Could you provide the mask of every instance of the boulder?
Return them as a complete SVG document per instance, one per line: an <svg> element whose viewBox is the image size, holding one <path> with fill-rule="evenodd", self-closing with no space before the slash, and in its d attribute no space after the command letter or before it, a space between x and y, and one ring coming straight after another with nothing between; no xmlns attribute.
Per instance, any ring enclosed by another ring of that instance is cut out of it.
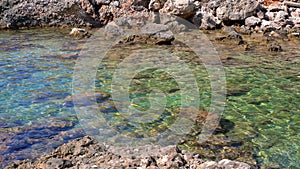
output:
<svg viewBox="0 0 300 169"><path fill-rule="evenodd" d="M168 13L173 14L175 15L183 18L186 19L192 16L196 13L196 7L192 0L167 0L163 7L160 11L162 13Z"/></svg>
<svg viewBox="0 0 300 169"><path fill-rule="evenodd" d="M259 7L259 3L255 0L237 0L233 1L226 1L222 2L220 6L218 7L216 11L217 17L225 23L227 22L242 21L246 19L246 18L254 15Z"/></svg>
<svg viewBox="0 0 300 169"><path fill-rule="evenodd" d="M113 37L117 37L123 35L125 33L124 30L120 29L122 28L120 27L121 26L123 26L123 23L121 22L121 18L118 23L121 25L119 26L119 25L118 26L115 22L111 22L109 23L105 26L105 33L106 37L111 38ZM124 24L126 24L125 22Z"/></svg>

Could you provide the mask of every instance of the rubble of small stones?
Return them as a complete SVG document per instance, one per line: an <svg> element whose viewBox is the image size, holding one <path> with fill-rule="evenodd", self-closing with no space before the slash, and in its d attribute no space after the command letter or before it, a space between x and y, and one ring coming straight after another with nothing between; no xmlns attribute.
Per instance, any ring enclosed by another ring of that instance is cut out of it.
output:
<svg viewBox="0 0 300 169"><path fill-rule="evenodd" d="M146 156L142 157L132 156L124 156L115 154L108 151L108 145L102 144L99 143L89 136L85 136L85 137L78 139L72 141L59 147L50 154L49 155L45 155L35 160L27 160L20 162L16 162L6 167L5 169L27 169L38 168L45 169L64 168L73 169L77 168L92 169L118 169L122 168L149 169L161 169L178 168L201 169L215 168L234 169L249 169L252 167L246 163L224 159L218 162L214 161L209 161L205 162L200 158L198 154L192 154L180 149L175 146L171 146L163 147L158 150L154 149L153 151L158 151L155 156Z"/></svg>

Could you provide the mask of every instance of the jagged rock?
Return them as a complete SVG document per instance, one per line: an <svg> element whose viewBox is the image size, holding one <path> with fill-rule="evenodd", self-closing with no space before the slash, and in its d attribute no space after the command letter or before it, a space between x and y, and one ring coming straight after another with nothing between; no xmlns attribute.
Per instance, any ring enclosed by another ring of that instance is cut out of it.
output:
<svg viewBox="0 0 300 169"><path fill-rule="evenodd" d="M246 18L245 23L245 25L249 27L253 27L257 26L261 23L261 19L254 16L253 16Z"/></svg>
<svg viewBox="0 0 300 169"><path fill-rule="evenodd" d="M49 1L51 0L37 2L33 0L24 1L16 0L10 3L1 4L0 23L1 28L5 28L16 29L24 27L44 26L45 25L51 26L68 25L79 25L84 26L93 25L97 25L94 19L83 10L80 5L76 0L58 1Z"/></svg>
<svg viewBox="0 0 300 169"><path fill-rule="evenodd" d="M192 16L196 13L195 8L196 7L192 0L167 0L163 7L160 11L162 13L168 13L173 14L175 15L186 19Z"/></svg>
<svg viewBox="0 0 300 169"><path fill-rule="evenodd" d="M237 0L233 1L226 1L222 2L220 6L218 7L216 11L217 15L218 18L224 22L241 21L246 19L246 18L251 16L255 14L257 9L259 8L259 3L255 0Z"/></svg>

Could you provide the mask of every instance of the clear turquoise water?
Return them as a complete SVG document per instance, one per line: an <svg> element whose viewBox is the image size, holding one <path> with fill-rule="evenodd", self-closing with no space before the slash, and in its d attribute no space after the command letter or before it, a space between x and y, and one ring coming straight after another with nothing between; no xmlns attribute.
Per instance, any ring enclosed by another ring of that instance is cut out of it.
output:
<svg viewBox="0 0 300 169"><path fill-rule="evenodd" d="M242 140L246 146L251 146L259 165L273 166L279 168L300 168L300 124L300 65L299 61L300 53L296 44L290 49L296 52L275 55L270 53L240 53L229 50L221 54L227 54L234 59L224 63L227 77L227 85L228 93L226 107L223 117L233 122L236 126L227 133L226 137L235 140ZM75 60L69 59L61 59L57 56L79 52L79 47L84 42L75 40L67 36L66 31L42 30L32 30L34 31L0 32L0 107L0 133L6 133L7 129L19 126L30 126L40 121L56 122L54 120L75 122L69 128L55 128L51 135L44 135L37 138L47 140L51 143L51 138L60 133L77 128L76 114L71 106L66 106L64 99L72 93L72 76ZM0 150L4 150L0 155L5 164L14 160L8 158L9 153L21 160L25 158L22 154L31 152L35 149L41 149L44 145L27 144L19 149L6 149L4 144L0 144ZM167 75L159 72L154 75L153 85L164 86L164 90L169 91L176 88L177 84ZM143 86L135 85L133 80L131 97L136 98L134 103L137 109L147 108L149 102L143 99L145 95L133 90L144 90ZM200 105L204 110L209 102L209 84L203 74L198 76L198 83L203 85L200 92L203 99ZM108 72L98 76L100 84L97 89L110 93L109 89L105 89L105 85L110 83L111 76ZM180 97L175 91L168 99L168 105L175 108ZM57 142L49 147L49 151L69 139L81 136L74 134L74 136ZM116 116L110 120L119 123L120 118ZM196 67L196 72L203 72L203 67ZM29 158L35 157L42 154L42 150L37 153ZM15 147L12 140L9 146ZM17 138L22 140L23 133ZM135 84L145 83L141 80ZM28 151L20 151L24 148Z"/></svg>
<svg viewBox="0 0 300 169"><path fill-rule="evenodd" d="M69 60L63 60L55 58L56 55L64 54L73 52L68 50L70 39L59 33L47 31L41 31L31 32L22 31L18 32L2 32L0 35L0 47L1 79L0 84L1 88L0 99L0 110L1 114L0 118L1 122L8 123L12 123L18 121L23 125L30 123L30 122L51 116L68 116L74 113L63 105L63 99L70 94L71 90L72 67L74 66L74 62Z"/></svg>

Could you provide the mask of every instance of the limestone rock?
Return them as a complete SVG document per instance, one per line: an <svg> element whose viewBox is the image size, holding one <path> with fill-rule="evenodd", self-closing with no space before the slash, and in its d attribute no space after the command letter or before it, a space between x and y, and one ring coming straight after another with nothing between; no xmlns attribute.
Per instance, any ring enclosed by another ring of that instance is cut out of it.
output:
<svg viewBox="0 0 300 169"><path fill-rule="evenodd" d="M261 23L261 19L254 16L253 16L246 18L245 23L245 25L249 27L253 27L257 26Z"/></svg>
<svg viewBox="0 0 300 169"><path fill-rule="evenodd" d="M192 16L196 13L195 8L196 7L192 0L168 0L164 5L160 12L164 13L168 13L173 14L175 15L186 19Z"/></svg>
<svg viewBox="0 0 300 169"><path fill-rule="evenodd" d="M233 1L226 1L222 2L220 6L218 7L216 11L217 15L218 18L224 22L236 21L240 21L244 20L248 17L252 16L256 11L259 7L259 3L255 0L237 0Z"/></svg>

